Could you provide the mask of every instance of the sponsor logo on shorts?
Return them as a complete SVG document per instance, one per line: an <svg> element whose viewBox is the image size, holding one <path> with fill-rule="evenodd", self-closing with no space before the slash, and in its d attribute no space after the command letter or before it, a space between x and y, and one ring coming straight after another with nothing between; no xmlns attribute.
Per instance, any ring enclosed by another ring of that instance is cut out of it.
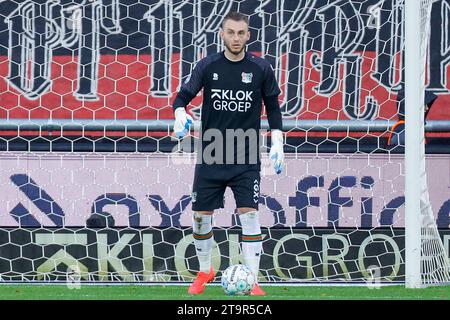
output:
<svg viewBox="0 0 450 320"><path fill-rule="evenodd" d="M254 203L258 203L259 199L259 182L256 178L254 181L253 194L253 199Z"/></svg>
<svg viewBox="0 0 450 320"><path fill-rule="evenodd" d="M191 202L194 203L196 202L197 194L197 192L192 192L191 197Z"/></svg>

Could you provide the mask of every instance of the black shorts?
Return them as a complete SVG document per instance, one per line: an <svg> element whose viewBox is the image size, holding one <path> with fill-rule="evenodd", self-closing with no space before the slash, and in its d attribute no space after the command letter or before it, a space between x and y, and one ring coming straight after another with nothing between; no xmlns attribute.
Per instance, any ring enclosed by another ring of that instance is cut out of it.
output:
<svg viewBox="0 0 450 320"><path fill-rule="evenodd" d="M252 167L236 166L237 167L223 165L219 166L197 165L195 169L194 181L191 198L193 211L210 211L224 207L224 195L226 187L230 187L234 195L237 208L248 207L258 209L259 196L260 192L260 170Z"/></svg>

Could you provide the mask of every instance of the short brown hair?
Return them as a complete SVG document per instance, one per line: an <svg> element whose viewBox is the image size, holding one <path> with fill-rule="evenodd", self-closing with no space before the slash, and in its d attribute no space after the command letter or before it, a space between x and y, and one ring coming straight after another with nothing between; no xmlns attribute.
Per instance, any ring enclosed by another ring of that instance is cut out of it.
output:
<svg viewBox="0 0 450 320"><path fill-rule="evenodd" d="M224 18L222 24L222 28L223 30L224 25L227 20L231 20L239 22L240 21L244 21L248 26L249 24L249 20L247 16L241 13L233 11L230 11Z"/></svg>

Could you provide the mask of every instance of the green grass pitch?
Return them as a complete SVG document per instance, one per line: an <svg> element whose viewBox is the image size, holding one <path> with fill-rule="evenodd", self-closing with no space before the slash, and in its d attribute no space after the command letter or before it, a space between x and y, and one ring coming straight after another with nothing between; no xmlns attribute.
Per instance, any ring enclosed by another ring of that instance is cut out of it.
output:
<svg viewBox="0 0 450 320"><path fill-rule="evenodd" d="M268 295L264 297L234 297L226 296L219 285L209 285L203 295L192 296L187 293L187 285L172 285L168 286L156 285L83 285L78 289L70 289L64 285L5 285L0 285L0 300L130 300L195 300L199 299L204 300L372 300L376 299L381 300L450 300L450 286L433 287L422 289L407 289L403 286L385 286L378 289L359 286L263 286Z"/></svg>

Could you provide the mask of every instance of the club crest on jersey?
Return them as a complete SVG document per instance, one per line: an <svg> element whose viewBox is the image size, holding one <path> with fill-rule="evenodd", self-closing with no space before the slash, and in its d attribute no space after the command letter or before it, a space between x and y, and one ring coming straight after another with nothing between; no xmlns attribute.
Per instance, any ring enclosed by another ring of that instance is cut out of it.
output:
<svg viewBox="0 0 450 320"><path fill-rule="evenodd" d="M242 72L241 77L242 75L242 82L245 83L251 83L252 81L253 74L252 73L248 73Z"/></svg>
<svg viewBox="0 0 450 320"><path fill-rule="evenodd" d="M213 80L218 80L218 74L217 73L213 73Z"/></svg>

